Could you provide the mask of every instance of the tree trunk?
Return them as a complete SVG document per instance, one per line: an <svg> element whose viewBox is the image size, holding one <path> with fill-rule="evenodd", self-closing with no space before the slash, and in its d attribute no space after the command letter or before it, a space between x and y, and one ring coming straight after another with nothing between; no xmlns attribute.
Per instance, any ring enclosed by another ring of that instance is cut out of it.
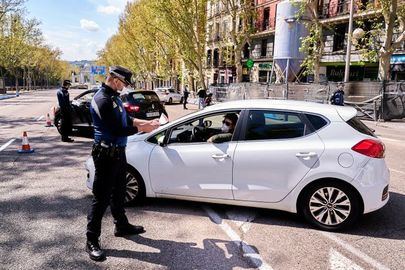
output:
<svg viewBox="0 0 405 270"><path fill-rule="evenodd" d="M235 52L235 58L236 76L236 82L238 82L238 83L242 82L243 74L242 75L243 69L241 61L241 53L239 49L236 49Z"/></svg>
<svg viewBox="0 0 405 270"><path fill-rule="evenodd" d="M378 78L380 81L389 80L390 80L390 63L391 53L383 53L380 55L379 68Z"/></svg>

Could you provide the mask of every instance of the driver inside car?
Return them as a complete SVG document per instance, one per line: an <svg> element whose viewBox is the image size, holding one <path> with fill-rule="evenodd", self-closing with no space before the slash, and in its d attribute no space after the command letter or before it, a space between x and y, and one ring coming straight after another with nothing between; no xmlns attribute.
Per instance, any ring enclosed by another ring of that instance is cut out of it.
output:
<svg viewBox="0 0 405 270"><path fill-rule="evenodd" d="M224 117L222 124L221 131L222 133L211 136L207 141L207 142L212 143L221 143L226 142L231 140L238 120L238 115L235 113L227 113Z"/></svg>

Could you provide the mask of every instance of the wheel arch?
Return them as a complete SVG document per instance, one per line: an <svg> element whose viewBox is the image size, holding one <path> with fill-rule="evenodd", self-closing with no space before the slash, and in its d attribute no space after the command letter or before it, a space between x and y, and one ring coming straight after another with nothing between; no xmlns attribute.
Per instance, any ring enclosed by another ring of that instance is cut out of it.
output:
<svg viewBox="0 0 405 270"><path fill-rule="evenodd" d="M336 183L343 185L348 188L355 193L360 203L361 210L359 211L364 214L364 203L363 199L361 195L355 187L348 182L337 178L330 177L326 177L324 178L320 178L313 181L307 184L300 192L297 198L296 203L296 210L299 215L302 215L302 208L301 206L303 202L304 196L308 190L312 187L321 183L327 183L331 182Z"/></svg>

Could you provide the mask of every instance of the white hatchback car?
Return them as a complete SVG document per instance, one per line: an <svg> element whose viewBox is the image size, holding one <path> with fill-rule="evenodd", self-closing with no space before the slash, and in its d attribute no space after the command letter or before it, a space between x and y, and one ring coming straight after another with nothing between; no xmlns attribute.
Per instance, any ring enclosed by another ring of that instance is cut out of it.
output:
<svg viewBox="0 0 405 270"><path fill-rule="evenodd" d="M362 214L374 211L384 206L388 200L389 171L384 160L384 145L369 128L356 118L355 108L296 101L256 100L245 100L218 104L180 118L148 134L139 134L129 137L127 150L128 170L127 201L137 201L145 197L159 197L275 209L301 214L311 223L317 227L326 230L338 230L351 224ZM237 114L238 120L231 141L220 143L210 143L206 140L211 136L220 133L224 117L228 113ZM91 189L94 176L94 165L91 157L86 164L88 175L87 185Z"/></svg>
<svg viewBox="0 0 405 270"><path fill-rule="evenodd" d="M157 88L153 90L157 93L157 94L162 102L169 104L176 103L183 103L183 98L182 94L181 94L174 89L172 88Z"/></svg>

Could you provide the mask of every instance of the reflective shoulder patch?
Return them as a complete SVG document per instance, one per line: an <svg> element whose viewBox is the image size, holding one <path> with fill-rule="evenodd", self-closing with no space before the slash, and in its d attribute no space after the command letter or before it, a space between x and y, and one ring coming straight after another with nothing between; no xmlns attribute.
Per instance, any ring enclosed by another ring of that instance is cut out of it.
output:
<svg viewBox="0 0 405 270"><path fill-rule="evenodd" d="M97 104L95 101L94 96L91 102L91 105L94 110L101 120L101 116L98 105Z"/></svg>

